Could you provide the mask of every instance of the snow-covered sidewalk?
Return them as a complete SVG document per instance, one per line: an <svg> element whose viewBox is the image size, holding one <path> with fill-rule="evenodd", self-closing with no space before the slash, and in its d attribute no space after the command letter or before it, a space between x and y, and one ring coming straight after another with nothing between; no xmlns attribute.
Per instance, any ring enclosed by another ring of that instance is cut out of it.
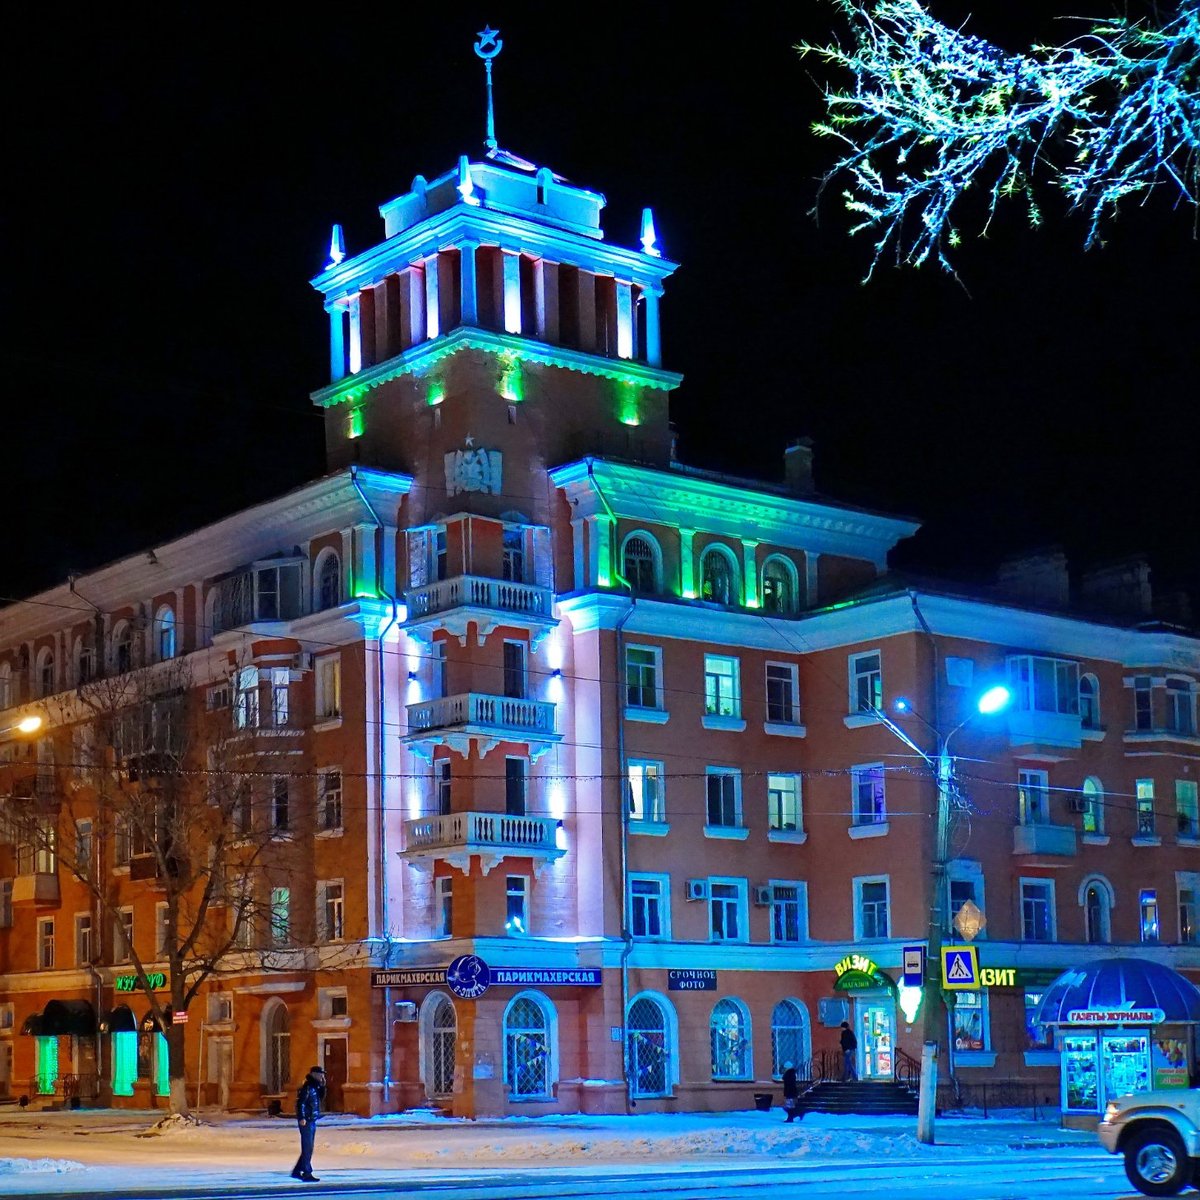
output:
<svg viewBox="0 0 1200 1200"><path fill-rule="evenodd" d="M346 1185L460 1178L500 1169L619 1167L702 1169L705 1163L748 1168L888 1161L933 1162L980 1158L997 1165L1006 1156L1092 1157L1099 1153L1095 1135L1060 1129L1053 1119L1035 1120L1018 1113L988 1120L964 1115L939 1119L935 1147L917 1143L913 1118L811 1114L801 1122L787 1126L779 1111L753 1112L596 1117L516 1118L477 1122L450 1120L417 1113L371 1119L329 1117L319 1126L314 1163L322 1179ZM173 1128L157 1136L144 1136L159 1114L96 1111L69 1113L14 1113L0 1117L0 1196L36 1194L125 1195L149 1187L168 1195L174 1189L201 1186L273 1189L286 1184L298 1148L294 1121L216 1116L202 1126Z"/></svg>

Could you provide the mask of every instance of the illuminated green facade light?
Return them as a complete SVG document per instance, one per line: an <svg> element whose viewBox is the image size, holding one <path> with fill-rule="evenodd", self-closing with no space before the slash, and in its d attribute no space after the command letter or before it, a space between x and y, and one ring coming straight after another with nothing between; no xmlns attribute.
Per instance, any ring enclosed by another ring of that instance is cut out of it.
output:
<svg viewBox="0 0 1200 1200"><path fill-rule="evenodd" d="M58 1037L36 1036L37 1087L39 1094L53 1094L58 1076Z"/></svg>
<svg viewBox="0 0 1200 1200"><path fill-rule="evenodd" d="M617 401L619 418L622 423L628 426L638 426L641 422L639 409L640 389L634 384L624 381L619 384Z"/></svg>
<svg viewBox="0 0 1200 1200"><path fill-rule="evenodd" d="M365 420L362 408L355 408L350 411L348 421L347 436L351 439L357 439L363 435L365 428Z"/></svg>
<svg viewBox="0 0 1200 1200"><path fill-rule="evenodd" d="M505 352L499 356L502 369L499 388L502 397L512 403L519 403L523 401L524 397L521 361L515 354Z"/></svg>
<svg viewBox="0 0 1200 1200"><path fill-rule="evenodd" d="M441 404L445 398L445 385L443 381L439 379L429 380L427 387L427 402L430 407Z"/></svg>

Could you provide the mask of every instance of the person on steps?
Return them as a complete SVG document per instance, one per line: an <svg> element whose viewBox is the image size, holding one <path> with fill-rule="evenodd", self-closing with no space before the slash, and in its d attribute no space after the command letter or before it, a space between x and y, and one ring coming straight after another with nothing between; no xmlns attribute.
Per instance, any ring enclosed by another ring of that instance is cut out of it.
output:
<svg viewBox="0 0 1200 1200"><path fill-rule="evenodd" d="M857 1038L847 1022L843 1021L841 1025L840 1042L843 1058L843 1082L857 1080L856 1054L858 1046Z"/></svg>
<svg viewBox="0 0 1200 1200"><path fill-rule="evenodd" d="M793 1063L789 1061L785 1063L782 1075L782 1083L784 1099L784 1107L787 1114L785 1123L791 1123L795 1120L798 1110L798 1085L797 1072Z"/></svg>
<svg viewBox="0 0 1200 1200"><path fill-rule="evenodd" d="M314 1149L316 1129L320 1116L321 1101L325 1091L325 1076L322 1068L318 1065L311 1068L297 1093L296 1113L300 1142L300 1154L292 1173L292 1177L305 1182L318 1182L312 1171L312 1154Z"/></svg>

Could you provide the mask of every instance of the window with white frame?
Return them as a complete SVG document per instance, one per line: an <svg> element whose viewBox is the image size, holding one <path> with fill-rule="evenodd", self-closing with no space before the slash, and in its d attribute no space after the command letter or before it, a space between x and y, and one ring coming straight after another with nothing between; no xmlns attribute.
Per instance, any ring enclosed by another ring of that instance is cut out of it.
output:
<svg viewBox="0 0 1200 1200"><path fill-rule="evenodd" d="M74 922L74 933L75 965L81 967L93 964L95 957L93 917L91 913L80 913L75 915Z"/></svg>
<svg viewBox="0 0 1200 1200"><path fill-rule="evenodd" d="M289 725L289 694L290 672L286 667L272 668L270 675L270 723L272 727L283 728Z"/></svg>
<svg viewBox="0 0 1200 1200"><path fill-rule="evenodd" d="M954 919L966 904L971 903L981 910L986 911L982 865L975 860L957 859L947 864L947 885L948 907L946 918L946 932L953 935ZM979 938L986 937L986 927L974 936Z"/></svg>
<svg viewBox="0 0 1200 1200"><path fill-rule="evenodd" d="M434 882L434 935L438 937L451 937L453 928L453 876L438 876Z"/></svg>
<svg viewBox="0 0 1200 1200"><path fill-rule="evenodd" d="M1100 877L1093 877L1085 880L1081 888L1084 917L1085 941L1090 944L1106 944L1111 941L1111 921L1112 891L1107 881Z"/></svg>
<svg viewBox="0 0 1200 1200"><path fill-rule="evenodd" d="M1050 823L1048 772L1041 770L1019 770L1018 777L1019 818L1022 825L1041 825Z"/></svg>
<svg viewBox="0 0 1200 1200"><path fill-rule="evenodd" d="M1137 779L1135 783L1136 827L1138 837L1154 837L1156 832L1154 798L1154 779Z"/></svg>
<svg viewBox="0 0 1200 1200"><path fill-rule="evenodd" d="M741 772L734 768L710 766L706 768L706 824L712 827L737 828L742 827L741 782Z"/></svg>
<svg viewBox="0 0 1200 1200"><path fill-rule="evenodd" d="M285 775L276 775L271 778L271 813L272 829L275 834L287 834L291 828L291 806L289 777Z"/></svg>
<svg viewBox="0 0 1200 1200"><path fill-rule="evenodd" d="M506 916L505 931L510 934L524 934L529 932L529 880L527 876L511 875L506 877Z"/></svg>
<svg viewBox="0 0 1200 1200"><path fill-rule="evenodd" d="M1056 940L1055 901L1053 880L1021 878L1020 883L1022 929L1022 939L1026 941L1048 942Z"/></svg>
<svg viewBox="0 0 1200 1200"><path fill-rule="evenodd" d="M1094 674L1087 673L1079 677L1079 711L1082 728L1094 731L1101 729L1100 696L1099 681Z"/></svg>
<svg viewBox="0 0 1200 1200"><path fill-rule="evenodd" d="M1140 937L1142 942L1152 943L1160 941L1160 925L1157 889L1142 889L1139 894L1139 911Z"/></svg>
<svg viewBox="0 0 1200 1200"><path fill-rule="evenodd" d="M96 678L96 654L95 649L90 642L81 637L76 639L74 651L75 669L75 682L79 685L84 685Z"/></svg>
<svg viewBox="0 0 1200 1200"><path fill-rule="evenodd" d="M318 930L321 941L341 941L344 936L344 883L340 880L324 880L317 883Z"/></svg>
<svg viewBox="0 0 1200 1200"><path fill-rule="evenodd" d="M727 996L715 1003L710 1019L711 1070L713 1079L752 1079L752 1045L749 1013L741 1001Z"/></svg>
<svg viewBox="0 0 1200 1200"><path fill-rule="evenodd" d="M437 814L445 816L450 814L452 810L452 764L449 758L435 760L434 767L435 791L435 810Z"/></svg>
<svg viewBox="0 0 1200 1200"><path fill-rule="evenodd" d="M861 940L882 939L889 937L890 915L889 879L885 876L855 878L853 883L855 901L855 936Z"/></svg>
<svg viewBox="0 0 1200 1200"><path fill-rule="evenodd" d="M1195 780L1175 780L1177 824L1178 835L1182 838L1200 838L1200 810L1198 806L1200 788Z"/></svg>
<svg viewBox="0 0 1200 1200"><path fill-rule="evenodd" d="M968 1053L987 1051L990 1047L990 1034L986 993L982 991L958 991L955 996L953 1012L955 1051Z"/></svg>
<svg viewBox="0 0 1200 1200"><path fill-rule="evenodd" d="M12 893L14 880L10 878L0 880L0 928L11 928L13 919Z"/></svg>
<svg viewBox="0 0 1200 1200"><path fill-rule="evenodd" d="M522 526L505 526L502 532L502 580L520 583L526 581L526 529Z"/></svg>
<svg viewBox="0 0 1200 1200"><path fill-rule="evenodd" d="M317 657L315 669L315 691L316 717L318 721L326 721L340 718L342 714L340 655L330 654Z"/></svg>
<svg viewBox="0 0 1200 1200"><path fill-rule="evenodd" d="M37 928L38 968L44 970L53 969L55 965L55 921L53 917L37 919Z"/></svg>
<svg viewBox="0 0 1200 1200"><path fill-rule="evenodd" d="M53 653L48 647L44 647L39 651L36 663L36 677L38 688L38 696L43 698L54 694L56 688L55 661Z"/></svg>
<svg viewBox="0 0 1200 1200"><path fill-rule="evenodd" d="M524 757L508 756L505 760L505 792L506 816L525 816L527 811L528 785L527 777L528 771L528 762Z"/></svg>
<svg viewBox="0 0 1200 1200"><path fill-rule="evenodd" d="M1191 679L1177 677L1171 677L1166 680L1167 726L1169 731L1188 737L1194 736L1196 731L1195 708L1195 685Z"/></svg>
<svg viewBox="0 0 1200 1200"><path fill-rule="evenodd" d="M80 819L75 821L75 837L73 870L81 879L90 879L92 874L94 849L93 822L89 819Z"/></svg>
<svg viewBox="0 0 1200 1200"><path fill-rule="evenodd" d="M772 1077L779 1080L788 1063L797 1066L804 1064L810 1058L810 1041L808 1016L802 1001L786 999L776 1004L772 1012L771 1038L772 1048Z"/></svg>
<svg viewBox="0 0 1200 1200"><path fill-rule="evenodd" d="M115 670L120 675L128 672L133 669L135 657L134 649L135 645L132 624L128 621L119 621L114 628L112 638L112 657Z"/></svg>
<svg viewBox="0 0 1200 1200"><path fill-rule="evenodd" d="M626 688L626 704L628 708L658 710L662 708L661 669L661 648L655 647L630 645L626 647L625 664Z"/></svg>
<svg viewBox="0 0 1200 1200"><path fill-rule="evenodd" d="M853 824L859 826L882 824L887 821L884 770L882 763L857 765L851 768L853 815Z"/></svg>
<svg viewBox="0 0 1200 1200"><path fill-rule="evenodd" d="M1134 708L1134 730L1140 732L1147 732L1152 731L1154 726L1153 703L1153 679L1149 676L1137 676L1133 678Z"/></svg>
<svg viewBox="0 0 1200 1200"><path fill-rule="evenodd" d="M1089 776L1084 782L1082 789L1082 802L1083 806L1082 821L1083 833L1093 835L1103 835L1105 827L1105 807L1103 786L1099 780Z"/></svg>
<svg viewBox="0 0 1200 1200"><path fill-rule="evenodd" d="M765 612L773 614L790 615L797 610L797 577L795 568L791 562L778 555L771 555L765 562L762 569L762 606Z"/></svg>
<svg viewBox="0 0 1200 1200"><path fill-rule="evenodd" d="M1194 945L1200 942L1200 872L1176 872L1179 927L1179 939L1181 943Z"/></svg>
<svg viewBox="0 0 1200 1200"><path fill-rule="evenodd" d="M334 550L325 550L319 558L317 570L316 607L318 611L325 611L339 607L342 602L341 564L339 555Z"/></svg>
<svg viewBox="0 0 1200 1200"><path fill-rule="evenodd" d="M806 883L796 881L772 881L770 885L771 893L771 939L774 944L787 945L798 944L807 939Z"/></svg>
<svg viewBox="0 0 1200 1200"><path fill-rule="evenodd" d="M252 666L240 669L236 675L234 705L234 727L241 729L257 728L259 724L259 670Z"/></svg>
<svg viewBox="0 0 1200 1200"><path fill-rule="evenodd" d="M0 710L4 710L13 705L15 701L13 682L12 667L8 662L0 663Z"/></svg>
<svg viewBox="0 0 1200 1200"><path fill-rule="evenodd" d="M736 657L713 655L704 655L705 715L736 718L740 716L740 664Z"/></svg>
<svg viewBox="0 0 1200 1200"><path fill-rule="evenodd" d="M628 799L629 820L633 822L662 823L666 822L664 788L665 768L663 763L651 760L629 759L627 765Z"/></svg>
<svg viewBox="0 0 1200 1200"><path fill-rule="evenodd" d="M622 547L622 574L634 593L650 595L658 594L661 590L658 546L649 534L638 532L627 536Z"/></svg>
<svg viewBox="0 0 1200 1200"><path fill-rule="evenodd" d="M320 832L331 833L341 832L343 825L343 781L341 767L333 767L320 770L318 774L318 824Z"/></svg>
<svg viewBox="0 0 1200 1200"><path fill-rule="evenodd" d="M630 876L630 935L637 939L661 939L669 937L669 876L662 874L651 874L639 873Z"/></svg>
<svg viewBox="0 0 1200 1200"><path fill-rule="evenodd" d="M1044 995L1043 989L1025 989L1023 998L1024 1002L1026 1041L1025 1050L1034 1052L1054 1050L1054 1027L1040 1024L1036 1020Z"/></svg>
<svg viewBox="0 0 1200 1200"><path fill-rule="evenodd" d="M158 611L155 617L154 624L157 657L159 661L167 661L172 659L176 656L177 648L177 631L175 614L170 606L164 605Z"/></svg>
<svg viewBox="0 0 1200 1200"><path fill-rule="evenodd" d="M221 1024L232 1020L232 994L228 992L211 992L208 994L207 1017L209 1024Z"/></svg>
<svg viewBox="0 0 1200 1200"><path fill-rule="evenodd" d="M528 699L528 643L521 641L506 639L502 645L502 687L504 696L513 699Z"/></svg>
<svg viewBox="0 0 1200 1200"><path fill-rule="evenodd" d="M798 698L798 669L795 664L768 662L766 666L766 719L768 723L789 725L800 724Z"/></svg>
<svg viewBox="0 0 1200 1200"><path fill-rule="evenodd" d="M801 810L801 781L799 775L769 773L767 779L769 828L774 831L789 832L798 832L802 829Z"/></svg>
<svg viewBox="0 0 1200 1200"><path fill-rule="evenodd" d="M713 545L706 548L700 558L701 598L720 605L731 606L741 604L741 589L738 582L738 568L733 555L723 546Z"/></svg>
<svg viewBox="0 0 1200 1200"><path fill-rule="evenodd" d="M270 907L270 931L272 945L277 947L289 945L291 938L290 887L276 887L271 890Z"/></svg>
<svg viewBox="0 0 1200 1200"><path fill-rule="evenodd" d="M171 931L169 921L169 908L167 902L158 902L155 906L155 957L159 960L165 959L168 953L171 936Z"/></svg>
<svg viewBox="0 0 1200 1200"><path fill-rule="evenodd" d="M850 712L870 714L881 710L883 705L883 694L880 650L850 655L849 660L850 690Z"/></svg>
<svg viewBox="0 0 1200 1200"><path fill-rule="evenodd" d="M1018 655L1008 658L1008 674L1013 693L1014 707L1021 711L1078 715L1080 692L1078 663L1070 660L1028 655Z"/></svg>
<svg viewBox="0 0 1200 1200"><path fill-rule="evenodd" d="M709 910L710 920L709 936L711 941L733 942L746 941L748 937L746 907L747 884L744 879L715 878L709 880Z"/></svg>
<svg viewBox="0 0 1200 1200"><path fill-rule="evenodd" d="M134 932L134 911L130 906L118 910L114 921L113 956L115 962L124 963L131 961Z"/></svg>
<svg viewBox="0 0 1200 1200"><path fill-rule="evenodd" d="M556 1054L553 1004L539 993L520 993L510 1001L503 1018L504 1058L504 1075L509 1097L521 1099L549 1097L554 1079Z"/></svg>

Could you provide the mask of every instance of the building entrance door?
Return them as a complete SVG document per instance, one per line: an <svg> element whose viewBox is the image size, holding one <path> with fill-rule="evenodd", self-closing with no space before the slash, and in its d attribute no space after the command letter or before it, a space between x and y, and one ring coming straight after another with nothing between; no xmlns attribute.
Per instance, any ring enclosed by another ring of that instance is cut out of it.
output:
<svg viewBox="0 0 1200 1200"><path fill-rule="evenodd" d="M347 1040L343 1038L330 1038L323 1042L323 1062L326 1078L326 1094L323 1108L331 1112L341 1112L344 1107L344 1088L347 1077Z"/></svg>
<svg viewBox="0 0 1200 1200"><path fill-rule="evenodd" d="M858 1071L861 1079L892 1079L894 1071L895 1007L893 1000L857 1000Z"/></svg>

